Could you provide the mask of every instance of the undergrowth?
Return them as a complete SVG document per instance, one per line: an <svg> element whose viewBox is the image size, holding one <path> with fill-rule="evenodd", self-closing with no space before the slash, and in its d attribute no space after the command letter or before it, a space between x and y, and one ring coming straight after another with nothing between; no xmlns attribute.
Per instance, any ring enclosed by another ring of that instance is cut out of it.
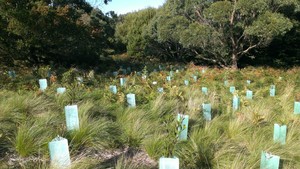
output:
<svg viewBox="0 0 300 169"><path fill-rule="evenodd" d="M113 167L117 169L128 168L157 168L157 162L160 157L179 157L181 168L193 169L208 168L259 168L261 151L268 151L281 157L281 169L294 168L300 168L300 117L293 114L293 107L295 99L300 91L299 78L300 68L295 68L285 71L281 70L258 68L248 68L238 71L214 69L207 69L203 74L200 67L190 65L187 69L173 68L173 75L170 81L166 81L166 76L170 76L170 70L151 72L146 66L140 75L136 72L132 74L113 76L106 74L96 74L92 76L77 69L71 69L51 79L47 77L49 87L43 92L38 90L38 78L46 76L45 69L41 69L34 74L28 71L12 79L8 77L1 77L0 106L0 160L0 168L50 168L48 143L58 135L68 139L71 156L72 168L106 168ZM65 122L64 105L78 104L80 129L73 131L67 131ZM178 141L178 129L177 114L189 115L188 141ZM273 128L275 123L288 125L286 144L282 145L273 141ZM138 152L145 152L152 161L149 166L143 161L137 162L133 160L136 153L125 153L121 151L129 149ZM235 86L236 90L234 94L240 97L240 108L233 112L232 105L233 95L229 91L229 86ZM202 103L210 103L212 107L212 120L207 122L203 116ZM126 94L135 93L137 108L127 108ZM269 94L270 85L276 85L276 96L272 98ZM67 91L63 94L56 94L56 87L66 87ZM110 85L117 85L118 94L114 94L108 90ZM253 99L249 100L245 96L247 90L253 90ZM126 82L124 86L119 85L119 77L126 77ZM202 87L208 87L208 94L200 92ZM157 87L163 87L164 91L160 94ZM84 77L82 82L76 80L78 76ZM184 85L184 80L189 80L189 86ZM228 80L228 86L224 85L224 80ZM104 156L108 151L112 156ZM246 80L251 80L250 84L246 84ZM197 82L192 78L197 75Z"/></svg>

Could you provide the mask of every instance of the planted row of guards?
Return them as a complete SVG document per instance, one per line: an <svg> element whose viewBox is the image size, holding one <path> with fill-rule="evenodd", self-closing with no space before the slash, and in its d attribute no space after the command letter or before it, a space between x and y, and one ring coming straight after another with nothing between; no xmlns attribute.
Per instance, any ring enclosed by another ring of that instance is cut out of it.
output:
<svg viewBox="0 0 300 169"><path fill-rule="evenodd" d="M68 140L64 138L58 136L52 140L49 144L50 157L51 161L51 165L57 168L65 168L70 167L71 163L69 151ZM66 126L68 131L77 130L80 128L78 112L78 108L77 105L69 105L64 107L65 112ZM272 154L268 152L262 151L261 155L260 168L263 169L278 169L280 162L280 157ZM178 139L183 141L188 139L188 130L189 116L187 115L178 114L177 119L180 123L178 127ZM283 145L286 145L287 125L274 124L273 140ZM175 157L161 157L159 160L159 169L179 169L179 159ZM204 103L201 105L202 109L203 117L206 121L210 121L213 119L212 114L212 105L209 103ZM229 92L233 94L232 105L233 111L239 110L240 105L240 99L235 93L235 89L234 85L229 87ZM135 93L130 93L125 96L129 107L132 108L136 107ZM39 82L40 90L45 91L48 87L46 79L40 79ZM294 102L294 114L300 114L300 102ZM114 94L118 93L116 84L109 86L110 91ZM246 99L253 99L253 92L250 90L246 90ZM275 85L271 85L270 90L270 96L273 97L275 96ZM57 88L57 93L62 94L66 92L66 88L62 87ZM207 87L202 87L201 90L203 94L208 95L208 91L209 91ZM126 78L120 78L120 86L124 86L126 83ZM170 76L165 77L167 81L170 82L172 78L172 73L170 71ZM159 93L163 93L164 91L162 87L158 87L157 90ZM184 79L184 85L189 86L189 81ZM10 76L15 77L15 73L11 71ZM247 84L251 84L251 80L246 80ZM228 81L224 81L224 85L228 86ZM197 81L197 77L194 75L194 81ZM81 77L80 82L84 81ZM157 84L157 82L153 82L153 84Z"/></svg>

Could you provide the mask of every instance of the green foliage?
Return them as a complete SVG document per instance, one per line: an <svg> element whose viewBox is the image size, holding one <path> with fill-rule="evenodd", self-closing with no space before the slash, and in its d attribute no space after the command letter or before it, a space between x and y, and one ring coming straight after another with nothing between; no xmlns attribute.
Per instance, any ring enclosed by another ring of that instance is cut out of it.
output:
<svg viewBox="0 0 300 169"><path fill-rule="evenodd" d="M269 44L275 37L283 35L293 27L293 25L289 20L289 19L281 14L276 13L272 5L263 0L261 1L236 1L232 2L226 1L218 1L202 8L194 9L197 14L193 20L193 22L197 24L192 24L191 29L185 31L186 33L182 36L181 41L186 47L193 46L199 59L219 64L221 66L230 66L237 67L237 62L241 57L245 56L254 48L258 48ZM210 30L207 36L204 36L200 30Z"/></svg>
<svg viewBox="0 0 300 169"><path fill-rule="evenodd" d="M5 1L0 2L1 13L0 14L1 26L0 31L4 38L0 38L0 45L1 47L0 56L1 61L5 62L11 65L22 64L41 64L53 61L60 64L70 65L74 63L84 63L93 64L97 63L99 56L105 56L107 52L105 52L108 48L112 47L113 25L112 19L104 15L101 11L94 9L85 1L54 1L54 5L49 5L50 1L25 1L13 1L9 3Z"/></svg>
<svg viewBox="0 0 300 169"><path fill-rule="evenodd" d="M50 66L41 66L43 67L39 67L37 71L38 76L41 78L45 78L49 77L49 74L51 70Z"/></svg>
<svg viewBox="0 0 300 169"><path fill-rule="evenodd" d="M175 42L179 41L180 33L188 27L189 22L185 17L181 16L170 16L166 15L168 16L160 16L162 17L158 18L157 25L157 31L158 41L165 42L169 41L173 41Z"/></svg>
<svg viewBox="0 0 300 169"><path fill-rule="evenodd" d="M147 79L148 73L147 66L144 66L143 70L142 71L142 77L146 77Z"/></svg>
<svg viewBox="0 0 300 169"><path fill-rule="evenodd" d="M213 22L221 24L225 24L229 22L230 21L230 17L233 9L232 3L228 1L219 1L214 3L208 8L204 9L204 15L205 17Z"/></svg>
<svg viewBox="0 0 300 169"><path fill-rule="evenodd" d="M207 127L207 125L204 129L198 130L195 131L190 134L190 142L189 140L187 144L181 144L177 150L177 153L179 158L185 160L181 160L181 164L182 166L186 166L188 168L211 168L212 166L212 162L214 151L214 140L210 140L214 137L217 137L213 139L218 139L222 138L221 137L219 132L214 130L215 128ZM189 157L193 156L193 158Z"/></svg>
<svg viewBox="0 0 300 169"><path fill-rule="evenodd" d="M14 150L16 151L19 156L23 157L27 157L31 155L38 155L43 154L48 151L47 147L49 139L51 135L51 133L45 128L40 124L40 125L34 124L36 123L32 123L28 122L30 123L26 123L19 126L16 133L15 134L14 138L11 138L12 145Z"/></svg>
<svg viewBox="0 0 300 169"><path fill-rule="evenodd" d="M246 29L245 31L247 35L261 37L259 38L266 39L266 41L271 40L273 36L283 35L289 30L293 27L293 25L288 18L285 18L282 14L266 12L262 15L260 15L256 21L254 21L252 25L247 28Z"/></svg>
<svg viewBox="0 0 300 169"><path fill-rule="evenodd" d="M212 1L202 0L190 0L186 1L170 0L166 1L164 5L158 9L150 8L119 16L112 11L104 15L99 9L95 9L86 1L75 1L55 0L52 5L50 1L35 0L9 1L2 0L0 4L0 61L7 67L18 65L37 66L53 63L70 67L74 64L86 66L98 64L109 56L127 52L129 57L135 59L142 59L149 56L156 57L165 61L174 61L187 62L192 61L196 63L212 64L222 67L237 67L240 61L244 64L253 63L264 64L268 63L279 66L298 64L299 19L300 3L296 0L277 0L271 2L267 0ZM95 1L91 4L97 4L103 1Z"/></svg>
<svg viewBox="0 0 300 169"><path fill-rule="evenodd" d="M299 2L294 0L278 1L270 2L266 0L249 1L245 0L235 1L182 1L168 0L162 7L156 10L151 9L151 17L146 17L150 10L148 9L126 15L117 26L116 36L125 44L130 55L144 56L151 55L167 61L171 60L182 61L186 62L191 61L199 63L212 64L222 67L232 67L237 68L239 60L242 58L247 61L256 58L255 56L266 57L261 54L255 52L269 45L275 39L280 39L287 34L292 31L298 30L299 19L296 19L299 14ZM145 17L146 19L142 25L135 19ZM276 56L279 58L293 57L293 55L284 53L287 55ZM297 50L291 48L294 55L298 55ZM138 29L136 25L141 25Z"/></svg>
<svg viewBox="0 0 300 169"><path fill-rule="evenodd" d="M156 10L152 8L147 8L149 9L142 10L138 12L132 13L130 13L121 17L121 21L116 25L116 32L115 34L117 38L121 40L126 46L127 47L127 51L129 55L139 57L144 55L144 53L147 42L144 38L143 33L143 31L146 27L155 14Z"/></svg>
<svg viewBox="0 0 300 169"><path fill-rule="evenodd" d="M70 69L62 74L62 80L61 78L62 83L71 84L78 82L79 81L75 78L82 76L80 72L75 68L70 68Z"/></svg>
<svg viewBox="0 0 300 169"><path fill-rule="evenodd" d="M146 120L146 118L142 116L136 116L136 114L144 114L144 112L140 111L136 111L128 110L124 112L119 112L123 114L121 114L117 115L117 121L118 125L122 126L122 131L121 142L122 142L130 147L135 148L140 148L142 144L142 140L150 133L151 133L151 126L152 126L150 122Z"/></svg>
<svg viewBox="0 0 300 169"><path fill-rule="evenodd" d="M165 115L163 122L162 123L166 126L163 126L165 130L165 135L164 140L162 148L163 148L162 155L166 157L173 157L175 154L176 147L178 140L178 136L182 128L179 128L180 125L182 121L177 121L173 114L168 114L170 115Z"/></svg>

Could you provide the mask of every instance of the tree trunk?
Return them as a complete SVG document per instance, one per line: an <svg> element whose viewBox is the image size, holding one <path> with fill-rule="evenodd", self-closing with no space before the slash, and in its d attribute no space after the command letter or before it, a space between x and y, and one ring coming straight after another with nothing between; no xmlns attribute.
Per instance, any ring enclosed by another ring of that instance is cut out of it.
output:
<svg viewBox="0 0 300 169"><path fill-rule="evenodd" d="M232 56L232 63L231 68L234 69L238 69L238 65L237 64L238 58L236 57L238 57L236 53L233 53Z"/></svg>
<svg viewBox="0 0 300 169"><path fill-rule="evenodd" d="M237 60L238 62L238 56L237 51L238 47L237 43L239 42L235 39L234 32L234 23L236 10L237 0L234 0L234 4L232 13L230 19L230 37L232 45L232 63L231 68L235 70L238 69Z"/></svg>

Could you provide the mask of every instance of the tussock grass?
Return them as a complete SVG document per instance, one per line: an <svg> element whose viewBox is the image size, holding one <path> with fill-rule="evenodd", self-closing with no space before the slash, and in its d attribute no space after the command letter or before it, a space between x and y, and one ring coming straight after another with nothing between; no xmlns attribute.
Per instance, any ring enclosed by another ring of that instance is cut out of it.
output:
<svg viewBox="0 0 300 169"><path fill-rule="evenodd" d="M131 160L126 158L126 157L123 156L116 162L115 169L129 169L127 168L134 169L146 169L146 167L142 167L142 164L138 165L131 162Z"/></svg>
<svg viewBox="0 0 300 169"><path fill-rule="evenodd" d="M50 168L49 161L48 142L58 135L68 138L72 161L72 168L150 168L141 163L137 163L130 156L114 155L108 162L97 157L106 150L119 150L130 149L147 153L149 157L156 161L162 156L168 157L177 156L180 160L181 168L193 169L206 168L246 168L259 168L261 151L267 151L280 156L282 169L289 168L300 168L300 117L293 114L293 107L296 95L300 92L300 68L294 68L286 71L273 69L255 68L248 68L237 71L213 69L206 69L206 73L201 73L201 68L189 64L184 70L180 69L179 73L175 72L170 83L165 80L170 71L150 72L145 69L142 73L148 76L144 79L136 74L113 76L97 74L93 77L74 69L69 70L58 77L57 82L51 82L45 92L38 91L37 79L46 73L41 71L33 75L18 76L15 80L9 80L0 84L7 89L0 91L0 157L6 160L0 160L0 168ZM77 104L79 109L80 130L67 132L63 107L69 104ZM188 141L178 141L178 123L176 118L178 113L189 115ZM274 144L273 137L274 123L288 126L286 145ZM235 86L237 91L233 94L240 97L240 108L234 112L232 108L232 101L233 95L229 91L229 86ZM210 103L212 107L212 121L206 121L203 117L202 103ZM126 98L127 93L136 93L137 108L128 108ZM67 87L67 92L61 95L56 94L56 88L60 86ZM270 97L269 89L272 84L276 85L276 97ZM253 100L248 100L245 95L247 89L253 90ZM109 91L109 85L117 85L118 93L114 94ZM126 77L125 86L120 86L119 77ZM201 93L201 87L208 87L208 95ZM80 85L76 79L77 75L85 78ZM158 87L164 87L164 93L157 93ZM189 86L184 85L184 80L189 80ZM223 85L224 80L228 80L228 86ZM198 80L194 82L193 75L197 76ZM245 80L251 80L251 85L247 84ZM153 80L159 83L157 85L153 84Z"/></svg>
<svg viewBox="0 0 300 169"><path fill-rule="evenodd" d="M123 129L121 129L122 133L121 138L120 137L122 143L130 147L135 148L140 148L142 143L142 140L150 133L151 133L154 128L155 124L151 124L151 122L147 120L146 116L146 112L142 111L143 110L132 109L128 108L128 109L121 113L117 115L117 119L116 123Z"/></svg>
<svg viewBox="0 0 300 169"><path fill-rule="evenodd" d="M19 125L16 132L13 138L10 139L11 142L14 150L15 151L22 157L27 157L31 155L37 156L38 155L45 154L47 151L47 144L49 139L51 135L47 129L41 126L43 125L39 124L30 122L26 122L26 123Z"/></svg>
<svg viewBox="0 0 300 169"><path fill-rule="evenodd" d="M67 139L68 137L70 148L71 146L71 152L78 153L83 150L86 149L92 149L99 150L113 146L120 134L120 131L117 125L110 121L106 119L99 117L101 118L93 118L91 117L92 113L90 111L93 106L93 102L88 101L84 103L79 105L79 119L80 119L79 123L80 127L78 130L70 131L66 134Z"/></svg>

